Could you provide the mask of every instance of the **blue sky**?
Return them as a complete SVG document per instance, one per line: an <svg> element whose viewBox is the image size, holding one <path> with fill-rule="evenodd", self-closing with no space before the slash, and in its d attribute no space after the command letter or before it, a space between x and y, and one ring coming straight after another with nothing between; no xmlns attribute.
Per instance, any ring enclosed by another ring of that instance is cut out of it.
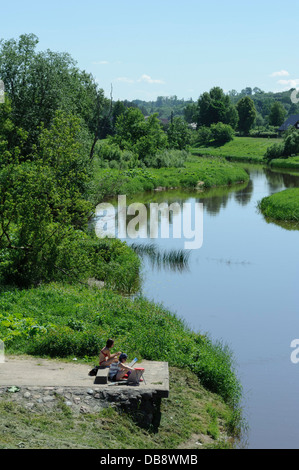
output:
<svg viewBox="0 0 299 470"><path fill-rule="evenodd" d="M77 62L79 68L91 72L108 97L112 83L114 99L131 99L155 100L157 96L169 96L176 95L181 98L196 100L201 94L216 85L227 91L234 89L238 91L248 86L261 88L266 91L279 91L299 86L299 78L297 45L299 14L299 2L284 0L252 0L248 3L232 0L215 0L211 1L193 0L84 0L53 0L49 2L33 0L7 2L0 0L0 39L18 38L22 33L34 33L40 40L38 48L42 50L50 49L61 52L69 52Z"/></svg>

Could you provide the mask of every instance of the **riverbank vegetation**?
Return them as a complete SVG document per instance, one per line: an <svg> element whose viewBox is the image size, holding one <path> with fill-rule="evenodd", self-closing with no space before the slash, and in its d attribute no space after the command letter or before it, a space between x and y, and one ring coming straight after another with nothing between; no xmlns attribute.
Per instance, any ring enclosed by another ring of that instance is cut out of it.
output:
<svg viewBox="0 0 299 470"><path fill-rule="evenodd" d="M267 217L275 220L282 221L288 221L299 222L299 188L290 188L278 193L276 193L268 197L264 198L260 201L258 206L260 211Z"/></svg>
<svg viewBox="0 0 299 470"><path fill-rule="evenodd" d="M200 189L230 185L249 181L249 176L245 170L228 162L223 158L201 158L189 154L183 166L178 168L173 167L153 168L134 168L123 171L115 169L102 169L97 162L95 166L94 176L90 191L94 200L104 199L112 197L118 194L125 194L130 195L160 188L169 189L173 188Z"/></svg>
<svg viewBox="0 0 299 470"><path fill-rule="evenodd" d="M52 284L24 290L12 289L3 289L0 298L1 311L0 332L8 352L53 357L78 357L97 362L100 349L109 336L115 338L116 350L125 350L130 356L142 359L168 361L171 366L182 367L196 373L202 385L222 397L225 402L235 407L239 402L241 391L240 385L235 375L232 354L226 347L219 343L213 343L207 335L193 332L185 325L183 320L163 307L138 296L133 299L126 298L110 290L78 285Z"/></svg>
<svg viewBox="0 0 299 470"><path fill-rule="evenodd" d="M195 374L185 369L170 367L169 372L170 396L161 400L161 420L158 430L142 428L136 424L134 417L124 413L120 413L112 407L104 408L100 411L77 414L61 399L57 399L52 409L47 409L47 406L37 405L34 412L25 407L15 394L3 393L0 398L0 449L67 449L208 449L229 449L234 447L234 441L231 436L238 431L236 415L218 396L208 391L203 387Z"/></svg>
<svg viewBox="0 0 299 470"><path fill-rule="evenodd" d="M266 162L270 164L271 166L283 168L283 167L296 169L297 168L299 169L298 163L299 147L299 131L293 127L291 127L283 134L283 140L280 142L270 146L267 150L265 157Z"/></svg>
<svg viewBox="0 0 299 470"><path fill-rule="evenodd" d="M284 159L280 158L271 160L270 164L271 168L277 168L288 169L299 170L299 156L292 156L294 157L282 158Z"/></svg>

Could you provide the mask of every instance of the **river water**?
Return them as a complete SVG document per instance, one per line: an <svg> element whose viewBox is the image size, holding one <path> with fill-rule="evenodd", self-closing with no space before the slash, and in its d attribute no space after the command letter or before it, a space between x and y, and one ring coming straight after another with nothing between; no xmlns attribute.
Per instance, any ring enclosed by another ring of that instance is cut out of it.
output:
<svg viewBox="0 0 299 470"><path fill-rule="evenodd" d="M266 221L257 209L257 203L261 198L290 187L299 186L299 174L284 172L275 172L261 166L245 165L251 180L245 185L202 192L169 191L135 196L134 200L143 203L156 202L203 203L203 243L201 248L189 251L188 268L172 270L168 266L154 265L150 258L144 258L142 294L156 302L161 302L185 321L195 331L207 332L213 340L220 340L230 347L236 362L236 371L243 387L242 409L249 429L243 437L241 446L248 448L299 448L299 364L291 361L291 342L299 337L299 231L292 226L284 227ZM161 237L154 240L133 240L138 243L155 243L159 249L184 249L184 239L165 239Z"/></svg>

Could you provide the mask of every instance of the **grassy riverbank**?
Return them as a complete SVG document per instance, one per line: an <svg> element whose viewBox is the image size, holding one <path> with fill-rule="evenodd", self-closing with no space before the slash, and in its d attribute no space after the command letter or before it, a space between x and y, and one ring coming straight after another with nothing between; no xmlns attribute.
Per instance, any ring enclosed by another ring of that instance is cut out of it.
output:
<svg viewBox="0 0 299 470"><path fill-rule="evenodd" d="M299 170L299 156L294 156L296 157L292 157L280 159L275 159L271 160L270 164L271 168L279 168L290 169Z"/></svg>
<svg viewBox="0 0 299 470"><path fill-rule="evenodd" d="M158 430L141 428L137 425L132 417L125 413L120 413L111 407L98 411L81 414L76 413L60 399L56 398L55 403L51 409L44 405L36 405L34 413L26 407L28 400L21 398L20 394L3 393L0 397L0 449L68 449L188 449L229 448L234 444L231 437L232 431L236 431L236 416L228 406L216 395L206 390L200 383L196 375L185 369L170 368L170 397L161 401L161 422Z"/></svg>
<svg viewBox="0 0 299 470"><path fill-rule="evenodd" d="M231 365L231 357L228 351L220 345L213 345L207 337L190 331L181 320L161 306L142 298L128 299L110 291L82 286L69 286L58 284L51 284L34 289L11 291L4 291L1 295L1 335L10 351L55 357L82 357L97 361L100 345L104 344L107 337L116 337L116 348L126 350L129 355L151 360L167 360L171 365L186 367L197 373L202 383L231 403L236 403L240 392L239 385L230 369Z"/></svg>
<svg viewBox="0 0 299 470"><path fill-rule="evenodd" d="M275 220L282 221L290 221L299 222L299 188L291 188L272 195L264 198L260 201L258 206L260 210L266 217L271 218Z"/></svg>
<svg viewBox="0 0 299 470"><path fill-rule="evenodd" d="M0 324L0 335L4 341L8 352L44 356L67 358L82 358L91 363L97 363L99 351L109 336L115 338L116 349L126 351L129 357L142 359L168 361L170 366L184 368L195 373L206 388L220 396L225 402L234 407L238 405L241 392L241 387L235 375L232 356L229 350L221 344L212 342L207 336L193 332L175 315L161 306L139 297L132 300L107 290L100 290L83 286L71 286L59 284L49 284L37 288L25 290L6 290L1 293L0 302L1 309Z"/></svg>
<svg viewBox="0 0 299 470"><path fill-rule="evenodd" d="M140 168L136 168L128 170L104 169L97 167L97 163L95 163L94 176L91 190L94 194L96 200L99 195L103 199L121 194L131 195L135 193L153 190L159 187L168 189L173 188L178 188L193 189L200 186L201 189L221 186L225 186L248 181L249 177L245 170L221 158L200 158L196 156L190 156L182 168L148 168L144 169Z"/></svg>
<svg viewBox="0 0 299 470"><path fill-rule="evenodd" d="M194 154L206 156L210 155L213 156L220 156L238 161L247 161L255 163L263 163L263 158L268 147L276 143L282 142L282 139L276 138L268 138L242 137L235 137L233 140L221 146L215 147L214 146L193 148L192 153Z"/></svg>

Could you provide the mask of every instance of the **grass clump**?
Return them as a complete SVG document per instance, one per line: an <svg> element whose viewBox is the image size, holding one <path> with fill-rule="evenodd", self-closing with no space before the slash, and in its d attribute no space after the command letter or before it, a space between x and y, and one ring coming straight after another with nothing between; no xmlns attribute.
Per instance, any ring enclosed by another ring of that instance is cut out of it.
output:
<svg viewBox="0 0 299 470"><path fill-rule="evenodd" d="M299 188L290 188L272 195L264 198L258 203L258 207L265 217L280 221L290 221L299 222Z"/></svg>

